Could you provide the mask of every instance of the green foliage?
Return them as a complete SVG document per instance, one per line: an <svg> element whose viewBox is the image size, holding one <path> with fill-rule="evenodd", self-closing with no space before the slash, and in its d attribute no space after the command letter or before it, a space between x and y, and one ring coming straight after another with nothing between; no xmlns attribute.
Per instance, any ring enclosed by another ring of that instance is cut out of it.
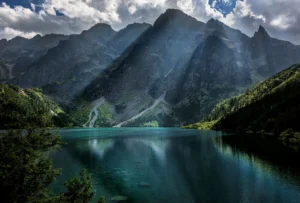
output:
<svg viewBox="0 0 300 203"><path fill-rule="evenodd" d="M37 128L46 127L52 127L56 126L61 127L72 126L76 123L62 111L55 103L45 96L44 96L40 88L27 89L23 89L19 87L12 85L0 84L0 121L1 119L0 128L3 129L23 129L37 127ZM65 123L64 124L63 119L65 119Z"/></svg>
<svg viewBox="0 0 300 203"><path fill-rule="evenodd" d="M159 123L156 121L150 121L148 122L147 122L141 125L141 127L159 127Z"/></svg>
<svg viewBox="0 0 300 203"><path fill-rule="evenodd" d="M218 122L214 120L213 121L201 122L200 122L193 124L185 126L184 127L184 128L189 129L196 129L205 130L209 130L213 128L213 126Z"/></svg>
<svg viewBox="0 0 300 203"><path fill-rule="evenodd" d="M289 128L296 132L300 132L300 116L300 64L291 67L277 74L264 82L249 90L246 93L239 96L228 99L218 104L213 110L208 119L203 122L195 124L191 127L205 126L207 121L212 123L214 125L207 125L211 129L218 129L243 132L266 133L276 134L284 144L295 149L300 143L298 140L298 133L293 133L284 130L289 129Z"/></svg>
<svg viewBox="0 0 300 203"><path fill-rule="evenodd" d="M111 126L111 123L113 123L113 108L109 103L105 102L103 104L98 107L98 119L96 121L95 126Z"/></svg>
<svg viewBox="0 0 300 203"><path fill-rule="evenodd" d="M92 178L91 174L86 174L86 170L82 169L79 177L74 177L73 179L66 181L64 185L67 189L67 192L66 192L62 195L61 200L63 200L63 202L82 203L87 203L93 198L94 194L92 190Z"/></svg>
<svg viewBox="0 0 300 203"><path fill-rule="evenodd" d="M60 148L63 143L59 136L55 135L48 131L42 130L20 130L16 131L10 131L1 137L0 142L0 184L1 198L7 202L18 203L16 202L47 203L86 203L91 200L94 194L92 190L92 179L90 174L86 174L85 170L81 171L80 176L65 182L65 186L67 191L59 196L55 196L48 188L51 183L55 181L61 170L52 168L52 160L48 158L45 154L47 151Z"/></svg>
<svg viewBox="0 0 300 203"><path fill-rule="evenodd" d="M80 104L77 108L69 112L68 113L69 116L76 121L77 125L80 126L84 125L88 120L89 118L89 114L91 110L91 108L86 104Z"/></svg>
<svg viewBox="0 0 300 203"><path fill-rule="evenodd" d="M54 125L60 127L72 127L81 125L79 123L79 122L69 116L68 114L64 113L60 113L58 114L52 118L53 122Z"/></svg>
<svg viewBox="0 0 300 203"><path fill-rule="evenodd" d="M294 149L298 151L300 148L300 132L293 132L293 130L292 129L288 129L284 131L280 134L280 138L283 144L286 144L284 145L289 146Z"/></svg>
<svg viewBox="0 0 300 203"><path fill-rule="evenodd" d="M105 197L102 196L98 202L99 203L105 203Z"/></svg>
<svg viewBox="0 0 300 203"><path fill-rule="evenodd" d="M52 161L44 155L44 152L54 148L58 147L62 144L60 137L56 136L49 132L42 130L39 131L35 130L30 130L26 131L11 131L0 139L0 155L1 153L0 162L0 190L2 193L1 198L6 200L8 202L24 202L33 201L47 191L47 187L55 180L56 176L60 173L60 169L52 169Z"/></svg>

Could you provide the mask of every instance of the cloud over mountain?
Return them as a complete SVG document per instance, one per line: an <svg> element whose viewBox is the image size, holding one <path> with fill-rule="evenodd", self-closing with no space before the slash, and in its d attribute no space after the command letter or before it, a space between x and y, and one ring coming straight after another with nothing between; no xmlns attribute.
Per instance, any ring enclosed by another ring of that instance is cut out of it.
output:
<svg viewBox="0 0 300 203"><path fill-rule="evenodd" d="M296 0L269 0L261 1L239 0L30 0L26 1L4 0L0 7L0 38L6 38L10 39L16 36L21 36L29 38L37 34L59 33L64 34L79 33L97 23L101 22L111 24L114 29L120 29L133 22L144 22L153 23L156 18L168 8L174 8L179 9L201 21L205 22L211 18L217 19L228 25L241 30L248 35L252 35L260 24L264 26L272 36L289 40L300 45L300 12L296 9L300 7L300 1Z"/></svg>

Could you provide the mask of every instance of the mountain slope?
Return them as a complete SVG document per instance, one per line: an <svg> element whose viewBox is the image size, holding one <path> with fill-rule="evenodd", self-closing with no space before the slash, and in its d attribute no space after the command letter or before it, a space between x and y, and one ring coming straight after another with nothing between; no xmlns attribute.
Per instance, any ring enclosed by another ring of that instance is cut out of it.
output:
<svg viewBox="0 0 300 203"><path fill-rule="evenodd" d="M27 72L23 75L11 81L12 83L20 85L23 87L39 87L47 85L46 89L48 93L55 96L60 100L70 101L80 93L91 81L95 79L97 75L102 73L111 62L115 59L150 26L147 24L138 24L130 25L119 32L114 31L109 25L103 24L97 24L88 30L84 31L79 35L71 36L69 40L63 41L57 46L51 49L37 61L29 66Z"/></svg>
<svg viewBox="0 0 300 203"><path fill-rule="evenodd" d="M300 61L300 55L294 54L300 51L299 47L287 42L271 38L261 26L253 38L249 38L238 30L233 29L216 20L212 19L205 24L177 10L169 9L157 19L152 28L148 30L120 57L101 75L87 87L82 96L86 101L93 101L104 96L109 102L112 108L122 106L122 112L112 112L115 124L121 123L128 120L133 122L124 122L129 126L138 126L143 123L155 120L162 126L182 125L195 122L206 117L217 103L221 100L240 93L253 84L261 81L289 65ZM279 63L272 70L271 65L258 63L258 56L265 56L263 51L272 48L272 54L267 55L268 61L285 51L287 59ZM133 118L148 108L164 93L167 105L160 105L151 112L144 114L134 121ZM256 57L255 50L257 43L263 46ZM271 69L262 75L262 69Z"/></svg>
<svg viewBox="0 0 300 203"><path fill-rule="evenodd" d="M187 15L180 11L169 9L157 19L153 26L144 33L119 59L114 62L106 72L89 86L84 93L83 97L88 100L92 101L103 96L114 105L124 105L126 106L120 114L115 115L116 123L127 120L141 112L145 109L151 106L154 101L166 91L154 91L152 95L148 93L152 87L157 81L169 75L175 70L180 70L184 67L185 63L179 63L182 61L188 61L199 41L202 37L201 33L205 24Z"/></svg>
<svg viewBox="0 0 300 203"><path fill-rule="evenodd" d="M83 97L91 101L103 96L113 104L126 106L121 114L115 115L115 119L120 123L133 117L151 106L155 100L165 93L165 99L168 104L167 106L161 105L162 109L156 113L144 114L140 120L146 121L152 121L154 117L160 120L159 124L163 126L194 122L203 117L217 101L230 95L235 94L240 91L236 87L244 87L251 83L250 68L245 61L247 57L239 53L242 46L246 46L250 38L238 31L230 28L218 21L212 19L206 24L202 23L178 10L169 9L157 19L152 28L145 32L137 42L108 69L106 73L93 82L85 91ZM237 59L244 63L236 64ZM211 92L219 92L211 96ZM138 122L132 122L139 126Z"/></svg>
<svg viewBox="0 0 300 203"><path fill-rule="evenodd" d="M266 78L271 76L279 72L285 68L290 66L296 63L299 63L300 59L300 50L299 46L297 46L289 42L280 40L271 37L261 25L258 30L251 39L246 47L248 51L250 60L254 73L258 77L262 78Z"/></svg>
<svg viewBox="0 0 300 203"><path fill-rule="evenodd" d="M0 59L9 69L10 74L5 77L5 80L18 76L24 73L29 65L35 61L41 56L47 53L48 50L58 45L61 40L66 40L69 38L68 36L53 34L43 36L37 35L31 39L26 39L21 37L17 37L10 40L9 41L5 40L1 40L0 45L1 48L0 53ZM4 76L1 74L2 78Z"/></svg>
<svg viewBox="0 0 300 203"><path fill-rule="evenodd" d="M231 28L219 21L212 19L205 23L201 22L179 10L169 9L157 19L153 25L134 23L116 33L108 24L98 24L78 35L72 35L32 62L26 58L19 57L16 67L22 66L15 74L14 78L7 82L26 87L43 87L43 91L61 105L71 108L75 117L81 117L82 125L88 121L88 116L92 109L104 112L95 122L95 126L113 126L122 123L128 126L139 126L145 123L155 121L161 126L178 126L196 122L206 117L217 103L224 99L244 92L248 87L258 83L289 66L300 61L300 47L271 37L262 26L251 39L240 31ZM10 75L11 65L0 68L3 75ZM96 108L94 104L102 97L106 103ZM24 38L15 39L14 43L24 44ZM153 108L150 107L163 96L162 101ZM9 42L1 39L0 46Z"/></svg>
<svg viewBox="0 0 300 203"><path fill-rule="evenodd" d="M299 125L300 119L299 115L300 111L300 65L297 64L279 73L239 96L228 99L222 102L215 107L208 119L209 123L199 123L188 127L200 128L207 127L212 129L223 130L242 131L263 132L270 132L278 135L283 131L290 129L300 132L300 127Z"/></svg>
<svg viewBox="0 0 300 203"><path fill-rule="evenodd" d="M53 126L64 127L71 126L75 124L73 120L66 115L63 110L47 97L42 94L41 90L37 89L23 89L13 85L0 84L0 118L1 122L0 125L0 129L17 129L29 127L55 127Z"/></svg>

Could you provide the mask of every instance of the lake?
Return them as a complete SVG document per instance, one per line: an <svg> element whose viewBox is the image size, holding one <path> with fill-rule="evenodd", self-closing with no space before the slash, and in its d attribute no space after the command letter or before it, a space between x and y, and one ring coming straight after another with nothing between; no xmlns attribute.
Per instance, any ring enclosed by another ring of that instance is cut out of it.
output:
<svg viewBox="0 0 300 203"><path fill-rule="evenodd" d="M95 202L101 195L105 196L106 202L114 202L110 199L120 195L128 198L126 202L157 203L165 203L169 202L180 203L240 203L257 203L261 202L280 203L300 203L300 169L298 164L299 160L295 158L288 160L284 158L292 155L284 153L273 143L262 145L263 141L259 141L259 146L248 140L233 139L230 135L223 134L223 132L191 130L172 128L87 128L85 129L66 129L60 130L60 134L67 143L62 150L50 153L54 160L54 166L64 169L52 187L56 193L64 192L63 182L79 173L82 168L86 168L93 176L93 187L96 192ZM268 148L272 149L266 153L262 152Z"/></svg>

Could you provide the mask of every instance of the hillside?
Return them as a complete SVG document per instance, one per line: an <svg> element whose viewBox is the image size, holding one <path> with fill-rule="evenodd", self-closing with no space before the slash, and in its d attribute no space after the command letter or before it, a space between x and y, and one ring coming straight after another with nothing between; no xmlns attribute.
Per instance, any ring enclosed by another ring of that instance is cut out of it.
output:
<svg viewBox="0 0 300 203"><path fill-rule="evenodd" d="M300 64L297 64L279 73L239 96L228 99L218 104L204 122L200 122L195 124L187 126L191 128L209 129L224 130L244 132L251 132L258 133L267 132L276 135L280 135L283 141L287 139L286 136L289 136L290 142L295 143L300 142L300 135L292 132L300 132L300 116Z"/></svg>
<svg viewBox="0 0 300 203"><path fill-rule="evenodd" d="M0 125L0 129L18 129L32 127L65 127L74 125L74 121L67 116L62 109L61 109L52 101L48 97L44 96L40 89L35 88L33 89L25 89L12 85L0 84L0 118L1 122Z"/></svg>

